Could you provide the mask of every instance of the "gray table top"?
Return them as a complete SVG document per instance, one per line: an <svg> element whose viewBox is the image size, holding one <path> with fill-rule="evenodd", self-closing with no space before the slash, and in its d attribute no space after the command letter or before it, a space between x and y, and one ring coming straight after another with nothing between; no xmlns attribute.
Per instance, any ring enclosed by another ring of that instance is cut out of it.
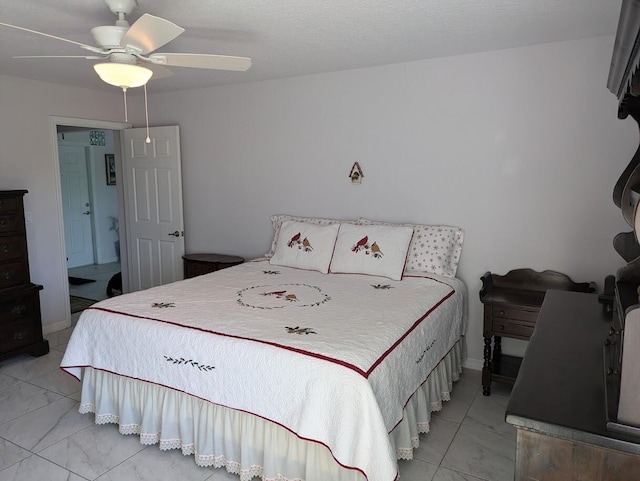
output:
<svg viewBox="0 0 640 481"><path fill-rule="evenodd" d="M506 412L506 421L518 428L530 429L546 434L589 443L640 455L640 438L607 430L603 352L604 341L612 324L611 319L606 317L596 294L549 290L546 295L508 404Z"/></svg>

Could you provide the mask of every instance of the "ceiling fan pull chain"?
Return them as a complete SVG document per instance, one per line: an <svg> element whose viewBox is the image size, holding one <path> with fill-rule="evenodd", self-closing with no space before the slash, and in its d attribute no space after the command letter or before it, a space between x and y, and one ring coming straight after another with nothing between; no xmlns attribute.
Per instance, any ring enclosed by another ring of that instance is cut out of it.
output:
<svg viewBox="0 0 640 481"><path fill-rule="evenodd" d="M127 88L123 87L122 90L123 90L124 102L125 120L125 122L128 122L128 117L127 100L126 91L127 93Z"/></svg>
<svg viewBox="0 0 640 481"><path fill-rule="evenodd" d="M147 144L151 143L151 140L149 134L149 129L148 112L147 91L147 86L145 82L144 87L144 92L145 108L145 112L146 126L147 136L145 140Z"/></svg>

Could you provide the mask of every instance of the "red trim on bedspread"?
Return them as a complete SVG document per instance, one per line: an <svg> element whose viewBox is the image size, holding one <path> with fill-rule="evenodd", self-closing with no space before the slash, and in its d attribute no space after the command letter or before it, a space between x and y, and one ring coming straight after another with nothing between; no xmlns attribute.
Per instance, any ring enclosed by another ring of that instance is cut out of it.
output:
<svg viewBox="0 0 640 481"><path fill-rule="evenodd" d="M365 377L368 378L373 371L410 333L430 314L438 307L448 299L456 292L452 289L450 292L414 323L388 350L371 366L367 372Z"/></svg>
<svg viewBox="0 0 640 481"><path fill-rule="evenodd" d="M367 379L375 369L413 330L437 308L455 293L455 289L451 285L444 283L453 289L422 316L415 321L413 325L382 354L372 365L366 372L358 367L342 360L316 353L266 340L252 338L210 330L194 326L181 324L177 322L133 314L100 307L91 306L86 310L98 310L115 314L141 319L154 321L209 333L220 336L250 341L268 345L327 361L340 365L352 370ZM433 281L442 282L435 279Z"/></svg>

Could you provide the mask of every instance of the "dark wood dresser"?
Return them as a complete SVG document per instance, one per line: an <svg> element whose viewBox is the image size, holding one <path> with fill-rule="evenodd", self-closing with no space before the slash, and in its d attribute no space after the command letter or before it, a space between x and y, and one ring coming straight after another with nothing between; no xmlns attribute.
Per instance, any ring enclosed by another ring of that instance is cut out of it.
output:
<svg viewBox="0 0 640 481"><path fill-rule="evenodd" d="M513 388L506 411L506 421L517 429L515 481L554 481L577 480L602 481L637 481L640 477L640 437L607 430L607 413L605 397L605 377L603 347L610 336L612 321L595 294L549 290L546 295L517 380Z"/></svg>
<svg viewBox="0 0 640 481"><path fill-rule="evenodd" d="M198 254L187 254L183 256L184 264L184 277L185 279L209 273L243 263L244 259L238 256L227 255L207 253L202 253Z"/></svg>
<svg viewBox="0 0 640 481"><path fill-rule="evenodd" d="M487 272L481 278L483 285L480 291L480 299L484 306L484 361L482 373L483 394L489 396L492 381L514 384L523 358L502 354L501 345L502 337L524 340L529 340L533 332L539 311L548 289L553 289L582 292L595 292L595 283L576 283L564 274L552 271L537 272L531 269L515 269L503 276Z"/></svg>
<svg viewBox="0 0 640 481"><path fill-rule="evenodd" d="M39 292L43 286L31 283L29 268L23 202L23 197L27 190L14 190L12 191L0 191L0 360L20 354L43 355L49 352L48 340L43 339L42 331Z"/></svg>

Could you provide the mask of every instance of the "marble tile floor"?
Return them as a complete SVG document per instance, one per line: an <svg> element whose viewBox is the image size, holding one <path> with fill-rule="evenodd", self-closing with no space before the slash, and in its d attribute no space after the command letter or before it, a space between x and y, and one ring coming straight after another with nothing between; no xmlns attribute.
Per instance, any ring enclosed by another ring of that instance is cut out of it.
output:
<svg viewBox="0 0 640 481"><path fill-rule="evenodd" d="M82 415L77 412L81 384L58 368L71 332L70 328L47 336L52 349L50 353L40 358L25 356L0 362L0 481L238 481L239 477L223 470L196 466L192 456L183 456L179 450L161 452L157 446L142 446L136 437L120 435L114 425L95 426L92 415ZM413 461L399 461L401 481L512 481L514 476L515 430L504 422L504 412L510 391L496 385L490 397L481 395L480 371L466 370L454 387L451 401L445 403L442 410L432 416L431 433L421 436L421 446L414 451Z"/></svg>
<svg viewBox="0 0 640 481"><path fill-rule="evenodd" d="M121 267L120 262L114 262L103 264L92 264L68 269L68 275L70 276L90 279L94 279L96 282L79 285L69 285L69 295L98 300L103 300L107 298L106 287L109 280L114 274L121 271Z"/></svg>

